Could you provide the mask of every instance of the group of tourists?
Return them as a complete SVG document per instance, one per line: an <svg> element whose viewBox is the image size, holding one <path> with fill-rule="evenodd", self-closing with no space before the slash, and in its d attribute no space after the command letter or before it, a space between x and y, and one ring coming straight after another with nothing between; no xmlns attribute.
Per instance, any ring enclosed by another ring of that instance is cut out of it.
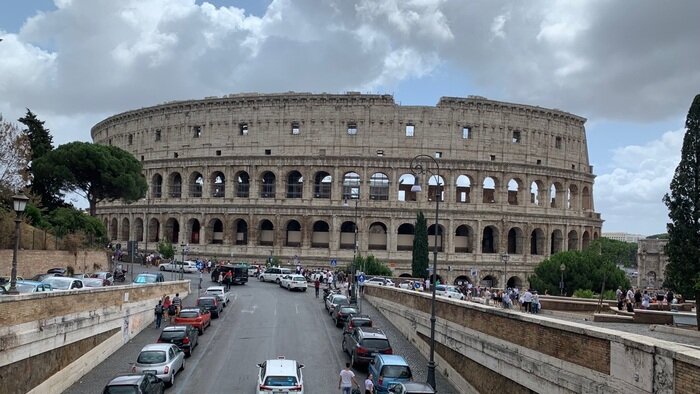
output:
<svg viewBox="0 0 700 394"><path fill-rule="evenodd" d="M172 324L172 319L179 314L179 312L182 306L182 301L177 292L174 298L171 300L169 295L164 295L155 307L154 311L155 317L155 327L160 328L164 316L168 319L168 323Z"/></svg>
<svg viewBox="0 0 700 394"><path fill-rule="evenodd" d="M619 286L616 293L617 306L618 310L625 310L632 313L636 309L649 309L672 310L676 310L678 304L682 304L684 300L680 294L675 294L670 290L659 290L655 291L647 290L642 291L638 288L629 288L626 292ZM652 305L660 305L657 307Z"/></svg>

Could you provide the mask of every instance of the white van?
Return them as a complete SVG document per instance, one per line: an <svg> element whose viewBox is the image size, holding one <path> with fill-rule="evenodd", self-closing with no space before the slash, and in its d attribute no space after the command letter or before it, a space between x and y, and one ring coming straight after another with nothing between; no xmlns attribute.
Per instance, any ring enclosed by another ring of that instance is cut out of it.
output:
<svg viewBox="0 0 700 394"><path fill-rule="evenodd" d="M283 275L290 275L294 272L291 269L278 267L269 267L259 274L258 279L262 282L274 282L278 284L280 283L280 280Z"/></svg>

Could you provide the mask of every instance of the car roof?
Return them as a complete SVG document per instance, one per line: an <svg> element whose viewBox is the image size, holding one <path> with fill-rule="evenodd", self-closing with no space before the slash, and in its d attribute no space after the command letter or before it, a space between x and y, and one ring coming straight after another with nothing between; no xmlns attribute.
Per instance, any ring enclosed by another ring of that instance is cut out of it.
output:
<svg viewBox="0 0 700 394"><path fill-rule="evenodd" d="M368 315L360 314L356 314L351 316L351 319L356 320L363 319L367 320L371 320L371 317Z"/></svg>
<svg viewBox="0 0 700 394"><path fill-rule="evenodd" d="M197 307L189 307L188 308L184 308L180 311L182 312L183 311L193 311L200 312L200 309Z"/></svg>
<svg viewBox="0 0 700 394"><path fill-rule="evenodd" d="M164 332L177 331L183 331L189 326L185 325L172 325L174 326L170 326L164 327L162 331Z"/></svg>
<svg viewBox="0 0 700 394"><path fill-rule="evenodd" d="M402 382L402 384L405 389L410 392L421 393L434 393L433 389L429 384L420 382Z"/></svg>
<svg viewBox="0 0 700 394"><path fill-rule="evenodd" d="M358 327L357 329L358 331L363 337L368 338L386 339L387 337L383 331L381 329L373 327Z"/></svg>
<svg viewBox="0 0 700 394"><path fill-rule="evenodd" d="M109 381L108 385L116 385L133 384L137 384L144 378L145 374L123 374L125 375L120 375L113 378Z"/></svg>
<svg viewBox="0 0 700 394"><path fill-rule="evenodd" d="M207 288L206 291L213 290L225 290L225 287L223 286L211 286Z"/></svg>
<svg viewBox="0 0 700 394"><path fill-rule="evenodd" d="M141 351L158 351L158 350L162 351L166 351L175 345L163 343L156 343L154 344L149 344L143 347Z"/></svg>
<svg viewBox="0 0 700 394"><path fill-rule="evenodd" d="M266 374L276 376L296 375L297 364L296 360L280 359L272 359L266 361Z"/></svg>
<svg viewBox="0 0 700 394"><path fill-rule="evenodd" d="M408 366L408 364L405 359L401 356L397 355L379 354L375 357L377 357L381 360L382 364L399 365Z"/></svg>
<svg viewBox="0 0 700 394"><path fill-rule="evenodd" d="M18 280L15 282L20 284L35 285L39 285L44 284L43 282L31 280Z"/></svg>
<svg viewBox="0 0 700 394"><path fill-rule="evenodd" d="M199 300L206 299L211 300L215 300L215 301L219 299L215 296L202 296L197 299Z"/></svg>

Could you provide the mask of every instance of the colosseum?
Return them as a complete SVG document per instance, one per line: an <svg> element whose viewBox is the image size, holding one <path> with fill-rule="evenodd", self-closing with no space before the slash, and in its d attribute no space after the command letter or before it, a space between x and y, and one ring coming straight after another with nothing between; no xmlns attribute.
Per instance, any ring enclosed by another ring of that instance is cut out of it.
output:
<svg viewBox="0 0 700 394"><path fill-rule="evenodd" d="M167 239L177 246L189 244L190 255L262 263L270 256L278 256L284 263L328 267L333 259L339 267L351 263L354 253L374 256L387 263L397 277L411 272L412 245L416 215L421 210L427 218L430 248L438 244L438 275L448 282L467 281L500 287L505 279L510 286L524 285L538 262L558 251L583 249L601 233L602 220L593 205L593 169L588 160L584 118L556 109L494 101L478 96L441 98L436 106L405 106L396 103L392 95L358 94L318 94L289 92L278 94L238 94L187 101L175 101L114 115L95 125L91 131L94 143L114 145L131 152L142 163L149 186L147 197L135 203L102 202L96 211L103 220L113 241L137 240L141 249L155 250L157 240ZM415 176L410 163L417 155L428 155L427 176ZM435 226L435 209L439 207L439 226ZM422 192L413 187L418 178Z"/></svg>

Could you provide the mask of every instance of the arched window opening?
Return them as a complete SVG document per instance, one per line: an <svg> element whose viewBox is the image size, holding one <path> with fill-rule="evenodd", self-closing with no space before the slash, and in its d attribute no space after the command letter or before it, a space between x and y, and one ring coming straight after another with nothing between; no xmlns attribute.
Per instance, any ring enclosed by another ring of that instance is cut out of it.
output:
<svg viewBox="0 0 700 394"><path fill-rule="evenodd" d="M158 242L160 239L160 224L158 220L154 218L153 218L149 221L148 228L148 232L147 237L149 242Z"/></svg>
<svg viewBox="0 0 700 394"><path fill-rule="evenodd" d="M353 172L349 172L344 175L343 182L343 199L347 200L360 198L360 177L358 173Z"/></svg>
<svg viewBox="0 0 700 394"><path fill-rule="evenodd" d="M376 222L369 226L369 232L368 249L373 250L387 250L387 228L382 222Z"/></svg>
<svg viewBox="0 0 700 394"><path fill-rule="evenodd" d="M473 253L473 231L469 226L465 225L460 225L455 232L455 236L454 240L456 253Z"/></svg>
<svg viewBox="0 0 700 394"><path fill-rule="evenodd" d="M166 221L165 226L165 233L166 239L170 241L173 245L179 243L179 236L180 228L179 223L175 218L171 218Z"/></svg>
<svg viewBox="0 0 700 394"><path fill-rule="evenodd" d="M217 198L221 198L225 197L225 184L226 180L224 174L221 172L215 172L212 177L211 192L212 197Z"/></svg>
<svg viewBox="0 0 700 394"><path fill-rule="evenodd" d="M115 218L114 217L111 221L110 230L111 240L117 240L118 238L118 220Z"/></svg>
<svg viewBox="0 0 700 394"><path fill-rule="evenodd" d="M196 198L202 197L203 188L204 180L203 176L198 172L195 172L190 175L189 186L189 196Z"/></svg>
<svg viewBox="0 0 700 394"><path fill-rule="evenodd" d="M261 181L260 198L275 198L276 190L276 179L275 175L271 172L268 171L262 174Z"/></svg>
<svg viewBox="0 0 700 394"><path fill-rule="evenodd" d="M593 206L592 202L591 195L589 188L587 186L582 188L582 208L585 210L591 210Z"/></svg>
<svg viewBox="0 0 700 394"><path fill-rule="evenodd" d="M314 178L314 198L330 199L331 197L332 178L330 174L326 172L321 171L317 172Z"/></svg>
<svg viewBox="0 0 700 394"><path fill-rule="evenodd" d="M557 253L562 252L563 244L563 235L561 231L562 230L554 230L552 233L551 239L551 243L550 254L554 254Z"/></svg>
<svg viewBox="0 0 700 394"><path fill-rule="evenodd" d="M428 195L429 201L434 201L439 195L440 202L444 202L444 190L445 182L443 177L435 175L428 178Z"/></svg>
<svg viewBox="0 0 700 394"><path fill-rule="evenodd" d="M190 219L189 224L188 222L188 227L190 230L190 239L189 243L192 244L199 244L200 242L200 235L201 227L200 222L196 219Z"/></svg>
<svg viewBox="0 0 700 394"><path fill-rule="evenodd" d="M287 179L287 189L286 198L302 198L303 194L303 178L301 174L297 171L293 171L288 174Z"/></svg>
<svg viewBox="0 0 700 394"><path fill-rule="evenodd" d="M487 254L498 253L498 230L493 226L488 226L483 230L482 245L482 253Z"/></svg>
<svg viewBox="0 0 700 394"><path fill-rule="evenodd" d="M134 221L133 228L134 240L138 242L143 242L144 240L144 224L142 219L137 217Z"/></svg>
<svg viewBox="0 0 700 394"><path fill-rule="evenodd" d="M522 289L522 281L520 277L516 276L513 276L508 279L507 286L509 288L515 288Z"/></svg>
<svg viewBox="0 0 700 394"><path fill-rule="evenodd" d="M312 241L311 248L328 248L330 244L330 228L327 222L323 221L317 221L313 224Z"/></svg>
<svg viewBox="0 0 700 394"><path fill-rule="evenodd" d="M530 203L533 205L538 206L542 206L543 197L542 199L542 197L543 189L541 185L538 181L534 181L531 183L530 198Z"/></svg>
<svg viewBox="0 0 700 394"><path fill-rule="evenodd" d="M482 202L489 204L496 202L496 197L495 193L496 183L493 177L485 177L483 184L483 193L482 198L483 196Z"/></svg>
<svg viewBox="0 0 700 394"><path fill-rule="evenodd" d="M545 244L544 234L543 230L538 228L532 231L531 235L530 254L533 255L544 255L544 248Z"/></svg>
<svg viewBox="0 0 700 394"><path fill-rule="evenodd" d="M398 197L398 201L416 201L416 192L411 191L411 189L415 183L415 176L411 174L402 174L399 178Z"/></svg>
<svg viewBox="0 0 700 394"><path fill-rule="evenodd" d="M437 231L437 241L435 235L436 228L434 223L433 225L429 226L427 231L428 237L428 246L430 251L433 251L435 246L437 242L438 251L443 251L443 227L438 224Z"/></svg>
<svg viewBox="0 0 700 394"><path fill-rule="evenodd" d="M389 190L389 180L386 174L382 173L376 173L371 176L370 181L370 199L377 200L388 200Z"/></svg>
<svg viewBox="0 0 700 394"><path fill-rule="evenodd" d="M208 234L207 235L207 241L211 244L223 244L224 230L223 222L218 219L212 219L209 223L207 230Z"/></svg>
<svg viewBox="0 0 700 394"><path fill-rule="evenodd" d="M508 246L507 248L508 254L523 254L523 233L521 229L517 227L514 227L509 230L508 235Z"/></svg>
<svg viewBox="0 0 700 394"><path fill-rule="evenodd" d="M121 232L121 240L131 240L130 235L130 222L128 218L124 218L122 219Z"/></svg>
<svg viewBox="0 0 700 394"><path fill-rule="evenodd" d="M584 231L582 237L582 248L583 250L587 249L590 245L590 235L588 231Z"/></svg>
<svg viewBox="0 0 700 394"><path fill-rule="evenodd" d="M459 175L456 181L456 202L461 203L470 203L470 197L471 181L469 177L465 175Z"/></svg>
<svg viewBox="0 0 700 394"><path fill-rule="evenodd" d="M351 221L346 221L341 224L340 233L340 242L339 249L348 249L352 250L355 248L356 238L356 224Z"/></svg>
<svg viewBox="0 0 700 394"><path fill-rule="evenodd" d="M246 221L242 219L238 219L234 222L235 236L235 245L248 245L248 225Z"/></svg>
<svg viewBox="0 0 700 394"><path fill-rule="evenodd" d="M520 184L517 179L511 179L508 183L508 201L509 205L519 205L518 194L519 194Z"/></svg>
<svg viewBox="0 0 700 394"><path fill-rule="evenodd" d="M498 286L498 282L495 276L491 275L487 275L480 281L480 285L484 287L496 287Z"/></svg>
<svg viewBox="0 0 700 394"><path fill-rule="evenodd" d="M152 177L151 192L151 197L154 198L161 198L162 196L162 189L163 179L161 175L160 174L156 174Z"/></svg>
<svg viewBox="0 0 700 394"><path fill-rule="evenodd" d="M250 178L247 172L242 171L237 174L236 179L236 197L243 198L249 198L250 182Z"/></svg>
<svg viewBox="0 0 700 394"><path fill-rule="evenodd" d="M570 209L577 209L578 207L578 187L572 183L567 191L567 208Z"/></svg>
<svg viewBox="0 0 700 394"><path fill-rule="evenodd" d="M413 249L414 231L415 233L414 225L407 223L403 223L398 227L397 232L397 251L410 251Z"/></svg>
<svg viewBox="0 0 700 394"><path fill-rule="evenodd" d="M181 198L182 194L182 176L178 173L172 173L169 178L170 194L170 198Z"/></svg>
<svg viewBox="0 0 700 394"><path fill-rule="evenodd" d="M286 239L285 246L292 247L297 247L301 246L302 234L301 230L301 226L299 222L295 220L292 220L288 222L286 229Z"/></svg>
<svg viewBox="0 0 700 394"><path fill-rule="evenodd" d="M260 232L259 245L264 246L272 246L274 241L274 227L271 221L267 220L263 220L260 224Z"/></svg>
<svg viewBox="0 0 700 394"><path fill-rule="evenodd" d="M578 250L578 235L576 231L575 230L571 230L568 234L568 241L567 246L568 244L568 250L571 251Z"/></svg>

